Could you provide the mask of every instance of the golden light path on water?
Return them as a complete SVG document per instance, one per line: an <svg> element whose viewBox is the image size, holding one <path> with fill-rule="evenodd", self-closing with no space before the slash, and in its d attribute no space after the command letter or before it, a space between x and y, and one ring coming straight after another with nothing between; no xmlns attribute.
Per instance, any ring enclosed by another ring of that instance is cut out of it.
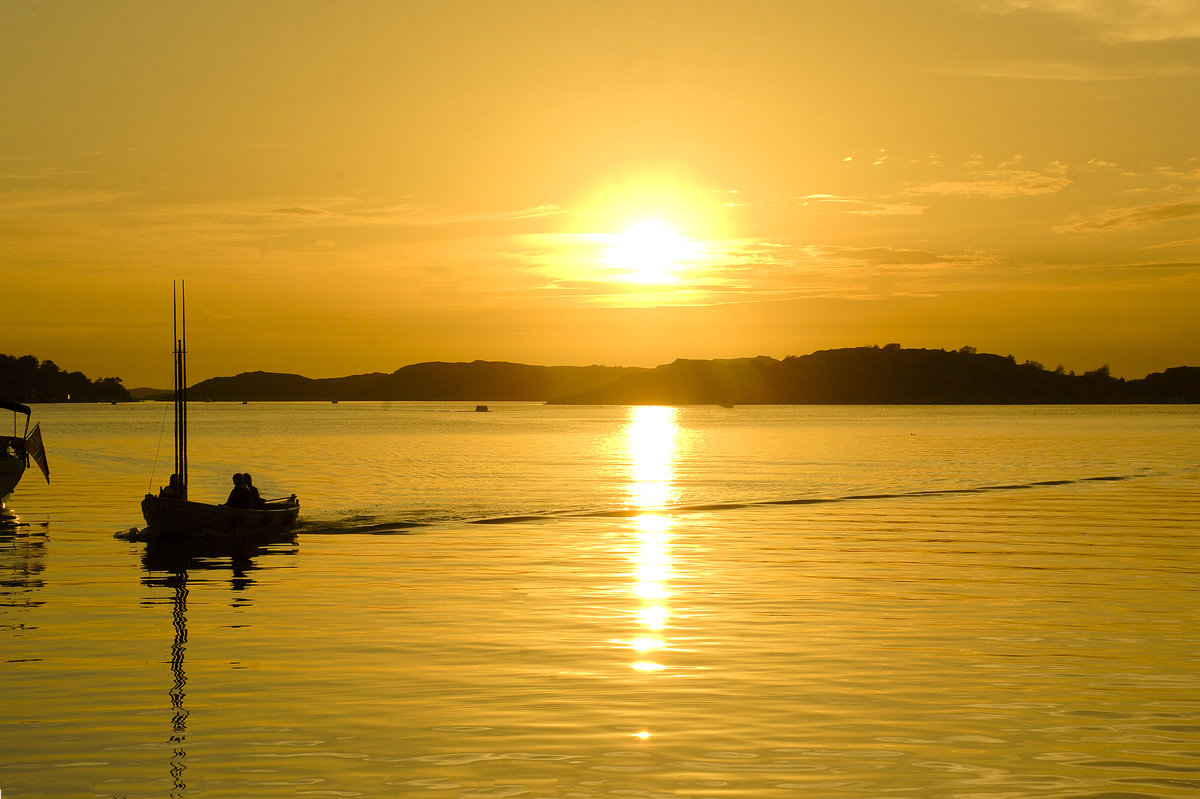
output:
<svg viewBox="0 0 1200 799"><path fill-rule="evenodd" d="M678 422L678 408L651 406L632 406L630 410L630 420L625 429L631 465L628 491L632 507L648 510L661 507L671 502L674 497L674 462L677 454Z"/></svg>
<svg viewBox="0 0 1200 799"><path fill-rule="evenodd" d="M638 654L631 666L635 671L651 673L665 670L658 653L669 646L664 633L670 616L668 583L672 569L670 549L672 518L654 511L674 500L674 465L678 450L678 408L647 406L637 406L630 409L630 421L626 428L627 445L630 456L629 495L631 504L644 512L634 517L636 546L631 556L633 567L633 593L639 601L636 617L639 629L628 645ZM649 739L650 733L644 730L634 734L637 738Z"/></svg>

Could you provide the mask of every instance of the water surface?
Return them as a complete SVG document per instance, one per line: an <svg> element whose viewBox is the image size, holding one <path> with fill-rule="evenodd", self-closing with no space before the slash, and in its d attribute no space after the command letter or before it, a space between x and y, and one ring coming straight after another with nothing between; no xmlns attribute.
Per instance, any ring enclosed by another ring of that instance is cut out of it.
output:
<svg viewBox="0 0 1200 799"><path fill-rule="evenodd" d="M147 405L39 407L54 484L27 478L7 504L20 522L0 532L0 782L5 796L853 797L1192 797L1200 787L1196 546L1200 516L1200 415L1188 406L1133 408L583 408L493 403L487 415L451 403L199 404L192 408L193 494L223 498L233 471L251 470L264 494L298 492L305 507L296 539L256 550L173 554L111 538L140 521L137 503L148 487L164 484L172 455L158 446L168 405Z"/></svg>

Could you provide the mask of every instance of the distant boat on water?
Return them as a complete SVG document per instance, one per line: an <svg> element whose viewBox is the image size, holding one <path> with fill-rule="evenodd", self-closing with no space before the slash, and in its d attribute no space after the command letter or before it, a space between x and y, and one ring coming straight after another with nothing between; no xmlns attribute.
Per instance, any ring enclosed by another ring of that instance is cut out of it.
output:
<svg viewBox="0 0 1200 799"><path fill-rule="evenodd" d="M31 460L39 466L49 483L49 471L41 436L39 422L31 432L29 428L32 412L30 406L0 399L0 409L11 411L13 415L13 435L0 435L0 501L8 497L18 485ZM24 415L24 430L18 433L19 417Z"/></svg>
<svg viewBox="0 0 1200 799"><path fill-rule="evenodd" d="M192 501L188 495L187 414L185 322L183 283L173 313L175 336L174 400L175 410L175 466L170 483L157 494L147 493L140 504L148 528L119 535L136 540L189 540L193 538L214 538L230 540L259 540L290 531L297 521L300 505L294 494L287 498L265 501L254 507L241 507Z"/></svg>

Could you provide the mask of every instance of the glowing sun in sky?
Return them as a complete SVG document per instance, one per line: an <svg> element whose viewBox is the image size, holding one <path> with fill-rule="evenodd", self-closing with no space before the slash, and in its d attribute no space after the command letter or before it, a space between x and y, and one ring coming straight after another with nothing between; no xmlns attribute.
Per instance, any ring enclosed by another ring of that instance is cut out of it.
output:
<svg viewBox="0 0 1200 799"><path fill-rule="evenodd" d="M668 223L658 220L646 220L637 223L613 237L607 256L610 265L621 272L621 279L628 282L644 284L665 284L678 282L680 271L692 255L693 244Z"/></svg>

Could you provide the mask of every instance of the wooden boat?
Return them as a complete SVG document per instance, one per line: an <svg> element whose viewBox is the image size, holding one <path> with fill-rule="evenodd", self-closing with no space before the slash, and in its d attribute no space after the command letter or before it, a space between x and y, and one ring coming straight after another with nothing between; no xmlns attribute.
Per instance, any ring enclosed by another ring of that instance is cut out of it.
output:
<svg viewBox="0 0 1200 799"><path fill-rule="evenodd" d="M297 522L300 506L295 496L270 502L260 508L244 509L147 494L142 502L142 513L152 531L169 531L173 534L181 533L191 536L245 537L251 539L290 531Z"/></svg>
<svg viewBox="0 0 1200 799"><path fill-rule="evenodd" d="M23 404L0 400L0 408L13 412L13 435L0 435L0 501L8 497L16 487L29 465L31 459L40 467L49 483L49 472L40 432L40 422L30 431L29 427L32 411L30 407ZM25 417L24 432L17 432L18 418L21 414Z"/></svg>
<svg viewBox="0 0 1200 799"><path fill-rule="evenodd" d="M271 500L252 508L206 503L191 500L188 495L187 415L185 320L183 288L182 283L173 315L175 338L174 400L175 410L175 466L171 484L156 494L146 494L140 506L148 526L146 530L129 532L120 536L136 540L214 538L256 540L278 536L291 530L299 517L300 503L294 494L284 499Z"/></svg>

